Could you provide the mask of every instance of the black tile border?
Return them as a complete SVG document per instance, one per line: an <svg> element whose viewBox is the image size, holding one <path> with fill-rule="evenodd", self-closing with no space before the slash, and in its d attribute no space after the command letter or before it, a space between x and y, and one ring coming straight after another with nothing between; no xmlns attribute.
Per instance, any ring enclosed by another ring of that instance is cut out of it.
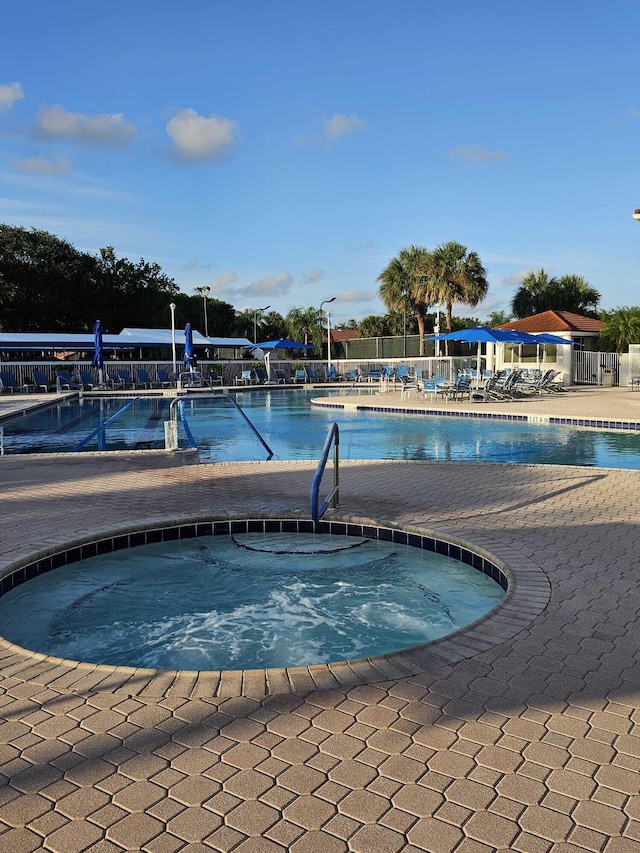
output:
<svg viewBox="0 0 640 853"><path fill-rule="evenodd" d="M455 559L480 571L497 581L506 592L509 585L507 576L496 563L469 548L432 536L372 523L362 524L328 520L314 521L307 519L280 518L249 518L224 521L179 524L119 534L79 545L73 545L43 558L26 563L2 578L0 582L0 596L30 579L59 567L104 554L139 546L190 539L205 535L223 535L257 533L314 533L320 535L350 536L371 539L424 550Z"/></svg>

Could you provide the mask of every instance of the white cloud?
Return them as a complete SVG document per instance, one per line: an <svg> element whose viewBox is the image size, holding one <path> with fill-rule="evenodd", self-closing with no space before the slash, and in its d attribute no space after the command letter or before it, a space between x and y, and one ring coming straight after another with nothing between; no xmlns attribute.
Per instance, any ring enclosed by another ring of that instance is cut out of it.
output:
<svg viewBox="0 0 640 853"><path fill-rule="evenodd" d="M20 171L51 176L58 175L70 171L71 165L67 159L63 157L57 157L52 160L37 157L33 157L22 160L14 161L12 165Z"/></svg>
<svg viewBox="0 0 640 853"><path fill-rule="evenodd" d="M448 152L447 156L451 159L462 159L475 164L480 164L492 161L504 160L508 158L508 154L500 150L491 151L475 146L459 146Z"/></svg>
<svg viewBox="0 0 640 853"><path fill-rule="evenodd" d="M341 113L337 113L324 123L324 133L331 138L337 138L341 136L349 135L356 131L362 130L366 128L366 124L354 113L348 115Z"/></svg>
<svg viewBox="0 0 640 853"><path fill-rule="evenodd" d="M257 280L247 287L241 288L236 291L237 295L241 296L260 297L274 297L289 293L293 284L293 278L289 273L281 272L277 274Z"/></svg>
<svg viewBox="0 0 640 853"><path fill-rule="evenodd" d="M236 282L237 278L235 271L229 270L222 273L207 283L208 286L211 287L212 294L218 296L222 295L225 291L230 290L229 286Z"/></svg>
<svg viewBox="0 0 640 853"><path fill-rule="evenodd" d="M20 83L12 83L8 84L0 84L0 111L11 109L15 102L25 97L22 87Z"/></svg>
<svg viewBox="0 0 640 853"><path fill-rule="evenodd" d="M510 287L519 287L522 282L528 275L532 273L532 269L528 268L525 268L503 278L501 284Z"/></svg>
<svg viewBox="0 0 640 853"><path fill-rule="evenodd" d="M126 120L122 114L99 114L91 115L83 113L71 113L59 104L49 107L44 107L39 110L37 117L37 126L40 133L46 136L66 138L99 146L121 146L129 143L134 133L134 125Z"/></svg>
<svg viewBox="0 0 640 853"><path fill-rule="evenodd" d="M376 291L368 290L359 290L350 289L342 291L339 295L338 293L337 301L341 302L355 303L368 302L376 298L378 295Z"/></svg>
<svg viewBox="0 0 640 853"><path fill-rule="evenodd" d="M321 280L324 276L324 271L321 269L313 269L307 274L303 274L302 277L304 284L312 284L317 282Z"/></svg>
<svg viewBox="0 0 640 853"><path fill-rule="evenodd" d="M235 141L239 123L233 120L214 115L207 117L202 116L192 109L180 109L166 125L166 131L173 141L173 153L176 159L183 162L196 162L219 159L223 155L228 152Z"/></svg>
<svg viewBox="0 0 640 853"><path fill-rule="evenodd" d="M216 266L213 264L205 264L201 263L195 258L184 263L181 268L186 271L195 271L193 270L203 271L212 269Z"/></svg>

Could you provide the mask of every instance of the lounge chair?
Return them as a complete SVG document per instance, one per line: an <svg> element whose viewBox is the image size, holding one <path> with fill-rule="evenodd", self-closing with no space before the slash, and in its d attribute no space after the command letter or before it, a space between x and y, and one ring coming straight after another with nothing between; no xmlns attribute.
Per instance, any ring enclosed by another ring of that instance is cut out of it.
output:
<svg viewBox="0 0 640 853"><path fill-rule="evenodd" d="M0 373L0 391L2 392L7 391L12 394L15 392L21 392L28 393L32 386L25 384L18 384L13 373L8 370L2 370Z"/></svg>
<svg viewBox="0 0 640 853"><path fill-rule="evenodd" d="M308 379L307 371L303 368L300 368L295 370L294 378L294 382L306 383Z"/></svg>
<svg viewBox="0 0 640 853"><path fill-rule="evenodd" d="M286 384L288 382L286 372L282 369L274 369L277 384Z"/></svg>
<svg viewBox="0 0 640 853"><path fill-rule="evenodd" d="M156 372L158 385L162 388L167 387L172 387L174 384L174 380L167 368L157 368Z"/></svg>
<svg viewBox="0 0 640 853"><path fill-rule="evenodd" d="M223 380L216 370L210 370L207 379L208 383L211 387L216 386L223 386Z"/></svg>
<svg viewBox="0 0 640 853"><path fill-rule="evenodd" d="M346 382L357 383L360 379L360 375L358 369L348 369L345 375Z"/></svg>
<svg viewBox="0 0 640 853"><path fill-rule="evenodd" d="M51 383L45 371L43 370L34 370L32 373L32 380L35 392L37 393L42 388L46 393L50 390L56 390L56 385Z"/></svg>
<svg viewBox="0 0 640 853"><path fill-rule="evenodd" d="M64 390L82 390L82 385L75 380L67 370L58 370L56 378L56 389L59 393Z"/></svg>
<svg viewBox="0 0 640 853"><path fill-rule="evenodd" d="M312 382L316 382L318 379L315 372L315 368L311 365L307 365L305 368L306 378L307 376L307 381Z"/></svg>
<svg viewBox="0 0 640 853"><path fill-rule="evenodd" d="M401 400L408 398L412 392L416 394L416 398L423 391L422 387L414 378L407 375L400 376L401 388Z"/></svg>
<svg viewBox="0 0 640 853"><path fill-rule="evenodd" d="M153 383L147 369L141 368L137 368L135 372L136 376L136 384L144 388L153 388Z"/></svg>
<svg viewBox="0 0 640 853"><path fill-rule="evenodd" d="M337 381L339 377L336 371L335 366L332 365L326 369L325 374L325 380L329 382L330 381Z"/></svg>
<svg viewBox="0 0 640 853"><path fill-rule="evenodd" d="M255 374L258 384L267 384L269 380L266 373L265 369L261 367L255 367Z"/></svg>
<svg viewBox="0 0 640 853"><path fill-rule="evenodd" d="M117 369L115 373L115 380L113 380L114 386L123 389L127 389L127 387L134 389L136 386L134 381L127 369Z"/></svg>
<svg viewBox="0 0 640 853"><path fill-rule="evenodd" d="M234 384L239 385L251 385L253 382L253 374L251 368L246 370L242 370L241 375L234 378Z"/></svg>
<svg viewBox="0 0 640 853"><path fill-rule="evenodd" d="M80 379L80 382L83 389L92 390L96 384L96 381L91 370L81 369L78 371Z"/></svg>

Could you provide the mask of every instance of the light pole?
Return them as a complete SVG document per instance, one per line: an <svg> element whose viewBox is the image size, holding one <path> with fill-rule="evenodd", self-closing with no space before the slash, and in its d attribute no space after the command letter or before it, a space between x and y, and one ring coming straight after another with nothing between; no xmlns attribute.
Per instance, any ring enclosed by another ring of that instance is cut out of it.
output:
<svg viewBox="0 0 640 853"><path fill-rule="evenodd" d="M205 337L209 338L208 337L208 330L207 307L207 296L211 293L211 288L208 286L195 287L195 290L198 293L203 296L204 312L204 317Z"/></svg>
<svg viewBox="0 0 640 853"><path fill-rule="evenodd" d="M176 304L172 302L169 306L171 313L171 333L172 349L173 371L175 377L176 371L176 352L175 329L175 314Z"/></svg>
<svg viewBox="0 0 640 853"><path fill-rule="evenodd" d="M331 335L330 316L330 312L328 311L326 312L327 318L327 370L329 370L331 366ZM323 305L331 303L337 298L333 297L328 299L321 302L320 307L320 311L322 315Z"/></svg>
<svg viewBox="0 0 640 853"><path fill-rule="evenodd" d="M253 343L256 344L257 342L257 319L259 314L269 309L270 305L260 308L255 309L254 314L254 328Z"/></svg>

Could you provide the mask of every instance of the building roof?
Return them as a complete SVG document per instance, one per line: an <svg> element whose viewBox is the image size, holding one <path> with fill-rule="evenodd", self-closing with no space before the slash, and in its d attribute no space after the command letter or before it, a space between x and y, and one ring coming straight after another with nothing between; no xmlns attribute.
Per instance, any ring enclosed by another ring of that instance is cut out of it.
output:
<svg viewBox="0 0 640 853"><path fill-rule="evenodd" d="M332 342L341 342L347 340L351 340L357 338L357 330L353 329L335 329L331 328L331 338ZM326 342L327 338L326 331L323 332L323 341Z"/></svg>
<svg viewBox="0 0 640 853"><path fill-rule="evenodd" d="M526 331L532 333L539 333L548 332L553 333L566 332L599 334L602 328L607 324L603 321L569 312L549 310L544 312L515 321L503 324L499 328L510 330Z"/></svg>

